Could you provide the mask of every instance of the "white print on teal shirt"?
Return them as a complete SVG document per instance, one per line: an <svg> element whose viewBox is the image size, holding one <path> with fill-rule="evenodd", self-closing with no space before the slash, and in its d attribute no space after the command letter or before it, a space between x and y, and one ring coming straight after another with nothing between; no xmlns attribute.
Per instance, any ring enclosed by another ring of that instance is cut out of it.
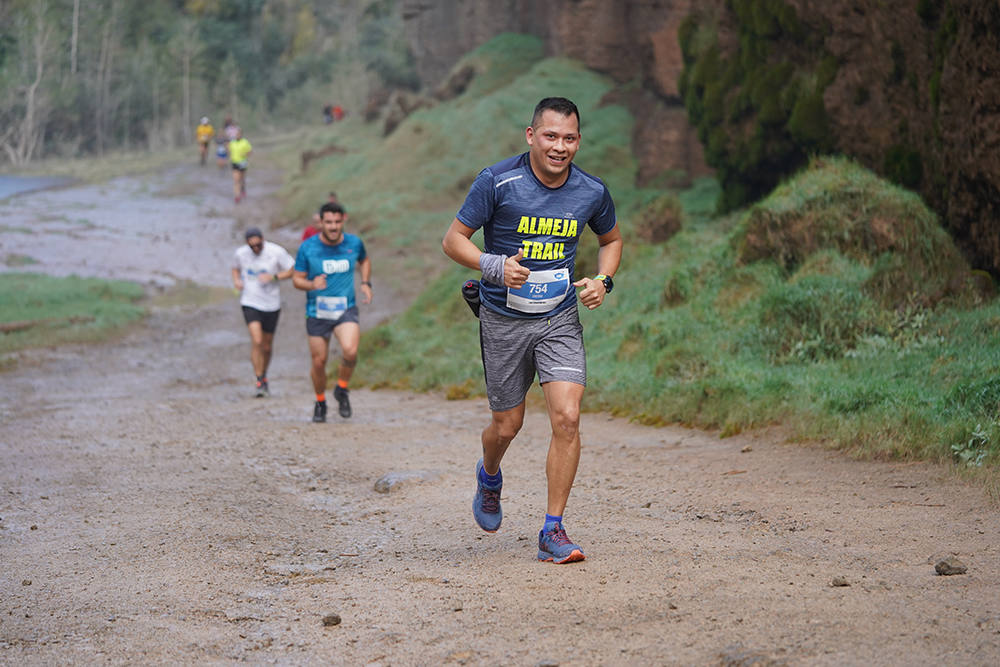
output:
<svg viewBox="0 0 1000 667"><path fill-rule="evenodd" d="M316 319L337 320L344 314L347 308L347 296L316 296Z"/></svg>
<svg viewBox="0 0 1000 667"><path fill-rule="evenodd" d="M569 272L567 268L547 271L531 271L527 282L518 289L508 288L507 297L507 307L524 313L542 313L550 311L562 302L569 288Z"/></svg>
<svg viewBox="0 0 1000 667"><path fill-rule="evenodd" d="M350 261L346 259L324 259L322 262L322 271L327 274L340 273L344 273L350 271Z"/></svg>

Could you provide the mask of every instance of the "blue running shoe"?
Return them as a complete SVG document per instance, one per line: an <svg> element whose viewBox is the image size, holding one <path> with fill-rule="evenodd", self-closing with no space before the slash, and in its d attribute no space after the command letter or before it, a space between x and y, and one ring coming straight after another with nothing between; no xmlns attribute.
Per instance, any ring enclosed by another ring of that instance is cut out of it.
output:
<svg viewBox="0 0 1000 667"><path fill-rule="evenodd" d="M543 561L549 561L559 564L585 560L585 556L580 547L570 541L561 523L554 523L547 530L543 529L539 534L539 543L538 560Z"/></svg>
<svg viewBox="0 0 1000 667"><path fill-rule="evenodd" d="M499 529L502 519L502 513L500 498L502 486L492 489L484 485L480 479L480 472L483 468L483 462L481 458L477 464L476 472L477 490L473 500L473 514L478 525L486 532L495 532Z"/></svg>

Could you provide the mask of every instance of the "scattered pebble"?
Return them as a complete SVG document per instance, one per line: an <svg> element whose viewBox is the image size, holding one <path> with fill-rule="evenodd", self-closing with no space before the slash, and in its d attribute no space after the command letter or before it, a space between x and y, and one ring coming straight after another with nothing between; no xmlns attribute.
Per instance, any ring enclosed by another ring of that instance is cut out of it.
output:
<svg viewBox="0 0 1000 667"><path fill-rule="evenodd" d="M24 586L30 586L32 583L33 582L29 579L25 579L21 581L23 587Z"/></svg>
<svg viewBox="0 0 1000 667"><path fill-rule="evenodd" d="M341 617L337 613L332 613L323 617L322 622L324 626L335 626L341 624Z"/></svg>
<svg viewBox="0 0 1000 667"><path fill-rule="evenodd" d="M846 577L841 576L837 576L832 579L831 584L832 587L846 587L850 586L850 584Z"/></svg>
<svg viewBox="0 0 1000 667"><path fill-rule="evenodd" d="M752 446L748 445L747 445L740 449L741 453L748 453L753 451L753 450Z"/></svg>
<svg viewBox="0 0 1000 667"><path fill-rule="evenodd" d="M937 574L946 576L951 575L965 574L967 571L967 566L956 557L952 556L939 561L935 565L935 570Z"/></svg>

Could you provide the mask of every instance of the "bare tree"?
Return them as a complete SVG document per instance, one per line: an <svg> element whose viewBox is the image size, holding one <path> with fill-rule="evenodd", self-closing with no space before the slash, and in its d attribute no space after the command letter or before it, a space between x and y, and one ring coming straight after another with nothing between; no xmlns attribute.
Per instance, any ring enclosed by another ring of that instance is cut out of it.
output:
<svg viewBox="0 0 1000 667"><path fill-rule="evenodd" d="M43 0L38 0L31 4L31 12L15 16L18 23L18 34L23 37L31 37L18 42L23 46L18 50L26 80L12 91L14 95L3 102L8 118L7 127L0 135L0 146L13 164L23 164L30 161L39 147L44 134L46 118L50 110L49 101L42 86L46 73L49 48L55 30L47 20L48 3ZM14 120L20 110L20 119Z"/></svg>
<svg viewBox="0 0 1000 667"><path fill-rule="evenodd" d="M78 51L79 20L80 12L81 0L73 0L72 30L71 37L70 59L71 65L71 74L76 75L78 67L77 55Z"/></svg>
<svg viewBox="0 0 1000 667"><path fill-rule="evenodd" d="M111 85L115 58L118 48L118 32L117 28L118 6L118 0L111 0L108 17L104 22L100 44L100 50L97 64L95 130L96 146L99 156L104 154L111 102Z"/></svg>
<svg viewBox="0 0 1000 667"><path fill-rule="evenodd" d="M198 37L195 22L189 19L183 19L180 24L180 29L171 44L171 51L181 64L183 105L182 114L185 140L189 141L193 138L192 133L191 95L192 73L194 62L203 50L203 45Z"/></svg>
<svg viewBox="0 0 1000 667"><path fill-rule="evenodd" d="M226 95L226 99L221 100L223 104L227 105L229 109L228 115L235 119L239 119L239 84L241 75L238 63L233 55L229 54L219 70L219 82L224 88Z"/></svg>

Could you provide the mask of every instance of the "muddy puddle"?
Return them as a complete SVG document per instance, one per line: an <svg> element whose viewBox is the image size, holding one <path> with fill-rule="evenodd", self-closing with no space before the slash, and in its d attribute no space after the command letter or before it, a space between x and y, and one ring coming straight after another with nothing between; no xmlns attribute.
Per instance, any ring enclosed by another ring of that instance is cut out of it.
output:
<svg viewBox="0 0 1000 667"><path fill-rule="evenodd" d="M16 176L0 174L0 201L13 196L71 184L72 180L68 178L60 177L30 176Z"/></svg>

